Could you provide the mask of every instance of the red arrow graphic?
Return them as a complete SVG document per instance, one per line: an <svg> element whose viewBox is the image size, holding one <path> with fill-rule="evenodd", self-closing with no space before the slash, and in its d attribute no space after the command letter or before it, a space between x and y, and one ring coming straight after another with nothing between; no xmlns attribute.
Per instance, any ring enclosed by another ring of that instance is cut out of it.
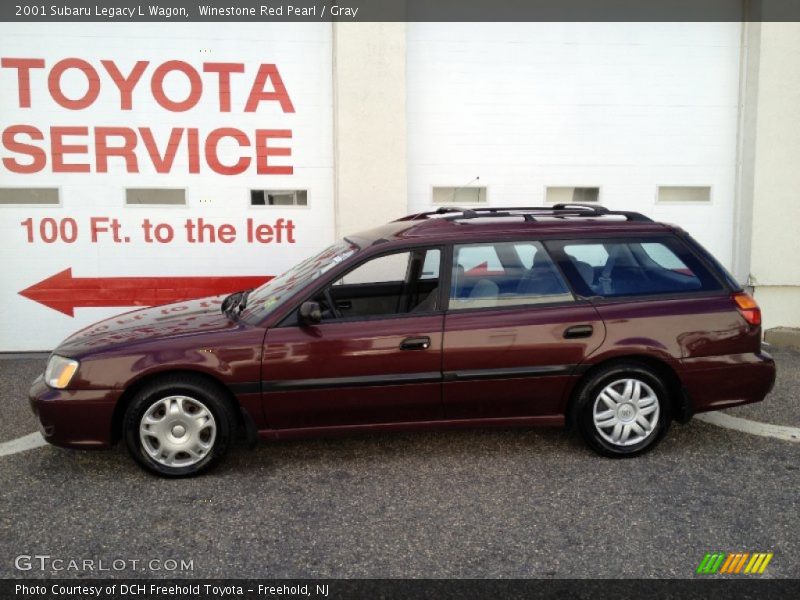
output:
<svg viewBox="0 0 800 600"><path fill-rule="evenodd" d="M116 307L153 306L208 296L218 295L256 287L273 278L269 276L182 277L123 277L77 278L72 276L72 270L68 268L18 293L23 296L67 315L74 316L74 307Z"/></svg>
<svg viewBox="0 0 800 600"><path fill-rule="evenodd" d="M489 261L485 261L467 270L464 274L470 276L488 275L495 274L503 274L503 270L495 270L489 269L488 262Z"/></svg>

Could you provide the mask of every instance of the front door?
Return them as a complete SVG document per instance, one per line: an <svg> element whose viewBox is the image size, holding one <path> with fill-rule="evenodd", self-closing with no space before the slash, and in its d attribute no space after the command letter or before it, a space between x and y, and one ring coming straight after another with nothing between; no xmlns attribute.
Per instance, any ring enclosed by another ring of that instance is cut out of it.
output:
<svg viewBox="0 0 800 600"><path fill-rule="evenodd" d="M276 429L324 427L435 420L442 418L441 388L441 359L443 320L438 291L441 250L437 248L423 248L390 253L364 261L336 282L320 291L312 298L321 305L323 318L319 324L305 325L290 317L287 324L270 329L266 334L262 371L264 410L268 428Z"/></svg>
<svg viewBox="0 0 800 600"><path fill-rule="evenodd" d="M454 247L453 271L449 303L445 323L443 363L443 397L446 419L457 419L544 416L556 416L563 413L563 399L569 383L576 375L576 366L602 343L605 334L604 323L589 302L577 302L560 273L539 241L460 244Z"/></svg>

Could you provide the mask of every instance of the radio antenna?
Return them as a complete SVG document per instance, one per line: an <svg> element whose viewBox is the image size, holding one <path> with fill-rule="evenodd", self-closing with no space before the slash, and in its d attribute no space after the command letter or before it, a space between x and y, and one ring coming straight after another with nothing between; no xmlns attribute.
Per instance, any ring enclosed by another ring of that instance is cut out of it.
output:
<svg viewBox="0 0 800 600"><path fill-rule="evenodd" d="M475 182L480 180L480 176L477 176L458 187L454 188L452 200L454 203L456 200L456 194L458 190L464 189L470 186Z"/></svg>

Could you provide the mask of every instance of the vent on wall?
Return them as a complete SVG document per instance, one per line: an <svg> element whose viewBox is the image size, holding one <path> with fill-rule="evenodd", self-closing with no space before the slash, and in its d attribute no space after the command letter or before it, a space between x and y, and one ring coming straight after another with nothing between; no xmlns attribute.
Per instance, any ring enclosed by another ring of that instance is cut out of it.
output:
<svg viewBox="0 0 800 600"><path fill-rule="evenodd" d="M657 193L657 201L669 203L673 202L677 203L694 202L710 202L711 198L711 186L659 186Z"/></svg>
<svg viewBox="0 0 800 600"><path fill-rule="evenodd" d="M186 189L146 188L128 188L126 191L126 205L186 205Z"/></svg>
<svg viewBox="0 0 800 600"><path fill-rule="evenodd" d="M433 204L453 204L458 205L486 203L486 187L433 187Z"/></svg>
<svg viewBox="0 0 800 600"><path fill-rule="evenodd" d="M551 204L566 203L594 203L599 201L600 187L574 187L548 186L546 189L546 202Z"/></svg>
<svg viewBox="0 0 800 600"><path fill-rule="evenodd" d="M307 206L307 190L251 190L251 206Z"/></svg>
<svg viewBox="0 0 800 600"><path fill-rule="evenodd" d="M0 205L13 205L17 204L24 205L59 205L59 192L58 188L0 188Z"/></svg>

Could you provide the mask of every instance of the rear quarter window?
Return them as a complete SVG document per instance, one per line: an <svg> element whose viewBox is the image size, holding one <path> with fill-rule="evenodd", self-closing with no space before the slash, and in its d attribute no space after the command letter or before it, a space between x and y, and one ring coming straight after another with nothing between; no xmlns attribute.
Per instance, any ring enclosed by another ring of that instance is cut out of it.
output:
<svg viewBox="0 0 800 600"><path fill-rule="evenodd" d="M698 242L688 235L684 234L692 248L712 266L732 291L738 291L742 290L742 286L732 274L707 250Z"/></svg>
<svg viewBox="0 0 800 600"><path fill-rule="evenodd" d="M656 238L601 239L591 240L550 242L547 246L552 247L578 293L585 296L614 297L664 295L722 290L722 284L681 241L673 237Z"/></svg>

